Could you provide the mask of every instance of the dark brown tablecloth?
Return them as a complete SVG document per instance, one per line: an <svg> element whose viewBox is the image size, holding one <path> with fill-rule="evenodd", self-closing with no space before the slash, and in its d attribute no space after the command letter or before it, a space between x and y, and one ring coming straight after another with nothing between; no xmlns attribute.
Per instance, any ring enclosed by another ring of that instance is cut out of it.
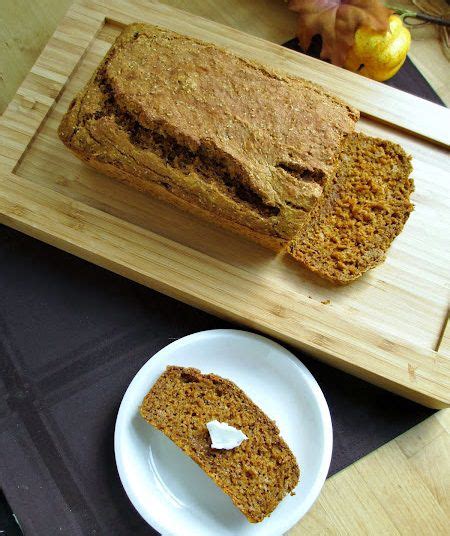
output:
<svg viewBox="0 0 450 536"><path fill-rule="evenodd" d="M155 533L137 514L122 489L115 466L113 447L113 433L117 409L130 380L150 356L173 340L196 331L234 326L99 268L5 227L0 227L0 485L26 535L40 536L67 535L147 535ZM340 470L431 415L431 411L330 368L294 351L316 377L329 403L334 427L334 449L330 475ZM436 102L440 101L410 61L390 83ZM14 531L0 501L0 530Z"/></svg>

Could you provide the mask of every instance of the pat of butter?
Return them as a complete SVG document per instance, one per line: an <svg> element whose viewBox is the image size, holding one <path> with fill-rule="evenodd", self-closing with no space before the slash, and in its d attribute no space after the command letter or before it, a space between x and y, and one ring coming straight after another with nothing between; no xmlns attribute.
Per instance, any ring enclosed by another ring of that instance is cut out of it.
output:
<svg viewBox="0 0 450 536"><path fill-rule="evenodd" d="M231 426L226 423L222 423L216 420L206 423L211 439L211 447L215 449L225 449L229 450L238 447L242 442L248 438L242 431L235 428L236 427Z"/></svg>

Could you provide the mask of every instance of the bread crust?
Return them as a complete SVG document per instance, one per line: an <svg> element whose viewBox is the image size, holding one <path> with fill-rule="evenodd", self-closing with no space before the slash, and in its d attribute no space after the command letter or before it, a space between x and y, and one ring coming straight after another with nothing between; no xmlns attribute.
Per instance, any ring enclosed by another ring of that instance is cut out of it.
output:
<svg viewBox="0 0 450 536"><path fill-rule="evenodd" d="M133 23L122 32L84 89L73 101L59 128L60 139L79 157L92 166L119 180L278 251L301 229L310 211L322 194L325 182L332 174L342 140L354 127L358 112L312 83L293 77L280 75L256 63L238 57L218 47L149 25Z"/></svg>

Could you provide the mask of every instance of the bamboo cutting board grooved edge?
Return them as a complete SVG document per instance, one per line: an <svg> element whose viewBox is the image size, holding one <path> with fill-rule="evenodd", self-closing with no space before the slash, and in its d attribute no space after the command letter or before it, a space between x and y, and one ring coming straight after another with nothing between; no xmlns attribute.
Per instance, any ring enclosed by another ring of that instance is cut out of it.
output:
<svg viewBox="0 0 450 536"><path fill-rule="evenodd" d="M448 138L449 111L415 97L265 41L201 18L161 5L143 5L121 0L75 1L0 120L0 221L10 226L138 282L214 314L251 327L311 353L331 365L434 408L450 405L450 356L443 341L447 340L449 240L443 234L449 213ZM57 139L56 128L74 93L83 86L123 26L138 19L209 41L274 68L318 82L364 112L359 129L401 143L414 159L416 190L414 200L416 208L402 233L389 252L387 262L349 287L332 287L299 267L295 262L207 224L132 190L84 166Z"/></svg>

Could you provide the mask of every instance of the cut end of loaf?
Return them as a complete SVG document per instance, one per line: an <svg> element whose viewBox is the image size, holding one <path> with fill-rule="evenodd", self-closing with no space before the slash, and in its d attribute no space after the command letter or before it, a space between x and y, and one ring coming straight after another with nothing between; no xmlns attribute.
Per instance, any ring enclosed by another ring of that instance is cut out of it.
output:
<svg viewBox="0 0 450 536"><path fill-rule="evenodd" d="M386 252L394 239L401 231L414 207L410 201L410 196L414 189L413 181L408 178L412 170L410 158L399 145L385 140L370 137L360 133L353 133L348 136L344 144L337 171L332 181L328 186L321 201L314 209L309 220L301 235L289 244L289 253L306 267L320 276L338 284L346 284L360 277L363 273L384 261Z"/></svg>
<svg viewBox="0 0 450 536"><path fill-rule="evenodd" d="M143 418L162 432L198 464L230 498L251 523L258 523L270 514L287 494L292 494L299 480L300 471L294 456L280 435L277 426L234 383L213 374L202 374L198 369L169 366L157 381L145 398L139 410ZM242 431L248 438L240 446L230 450L213 450L206 424L212 420L224 422Z"/></svg>

